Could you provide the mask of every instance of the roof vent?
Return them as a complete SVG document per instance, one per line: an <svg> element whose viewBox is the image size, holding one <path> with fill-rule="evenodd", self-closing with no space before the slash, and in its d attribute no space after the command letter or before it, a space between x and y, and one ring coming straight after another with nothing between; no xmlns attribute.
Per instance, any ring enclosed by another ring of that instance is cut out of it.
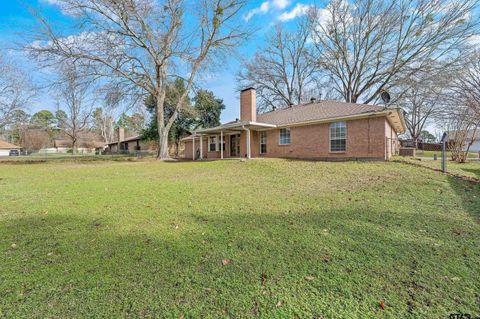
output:
<svg viewBox="0 0 480 319"><path fill-rule="evenodd" d="M236 118L235 121L238 122L239 122L239 118Z"/></svg>
<svg viewBox="0 0 480 319"><path fill-rule="evenodd" d="M313 96L310 100L311 103L316 103L316 98L314 97Z"/></svg>

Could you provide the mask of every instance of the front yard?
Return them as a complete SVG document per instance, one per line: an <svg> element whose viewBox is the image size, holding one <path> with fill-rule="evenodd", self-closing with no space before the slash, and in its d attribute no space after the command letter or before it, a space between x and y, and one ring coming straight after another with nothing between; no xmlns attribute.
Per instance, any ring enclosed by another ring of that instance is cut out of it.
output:
<svg viewBox="0 0 480 319"><path fill-rule="evenodd" d="M230 161L163 163L150 161L128 162L68 162L33 164L0 164L0 317L74 318L79 317L156 317L179 318L259 317L268 318L397 318L408 317L448 318L449 314L459 312L480 316L480 186L424 168L400 163L368 163L356 162L334 163L276 160L253 160L248 162ZM480 175L480 163L470 173Z"/></svg>

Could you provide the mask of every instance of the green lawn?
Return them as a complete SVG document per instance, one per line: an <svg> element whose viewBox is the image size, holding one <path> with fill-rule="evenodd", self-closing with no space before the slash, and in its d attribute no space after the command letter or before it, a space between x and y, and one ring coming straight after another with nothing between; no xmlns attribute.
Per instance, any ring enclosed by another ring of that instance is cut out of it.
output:
<svg viewBox="0 0 480 319"><path fill-rule="evenodd" d="M428 157L433 158L436 153L438 159L440 159L442 155L442 152L440 151L428 151L416 150L416 156L419 157ZM468 158L479 158L479 153L477 152L469 152L467 155ZM447 151L447 155L450 160L451 157L451 152Z"/></svg>
<svg viewBox="0 0 480 319"><path fill-rule="evenodd" d="M464 176L474 178L480 180L480 161L476 160L469 160L465 163L456 163L458 162L448 160L446 163L446 168L447 172L456 175L460 176ZM441 159L435 160L422 160L411 158L397 156L393 160L403 162L412 163L416 165L420 165L429 168L437 170L441 170L442 166L442 162Z"/></svg>
<svg viewBox="0 0 480 319"><path fill-rule="evenodd" d="M428 169L400 163L369 163L355 162L337 163L273 160L253 160L248 162L230 161L163 163L153 161L123 162L58 162L34 164L0 164L0 317L73 318L80 317L97 318L136 317L189 318L250 317L279 318L446 318L454 311L480 316L480 185L443 175ZM384 310L379 306L384 299Z"/></svg>

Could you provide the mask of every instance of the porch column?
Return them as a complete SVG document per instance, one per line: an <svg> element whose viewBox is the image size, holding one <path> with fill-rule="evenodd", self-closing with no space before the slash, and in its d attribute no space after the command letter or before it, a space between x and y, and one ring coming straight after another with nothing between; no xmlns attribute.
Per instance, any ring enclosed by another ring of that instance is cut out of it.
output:
<svg viewBox="0 0 480 319"><path fill-rule="evenodd" d="M250 159L251 157L251 153L250 136L250 129L247 128L246 131L246 137L247 155L247 159Z"/></svg>
<svg viewBox="0 0 480 319"><path fill-rule="evenodd" d="M221 159L223 159L224 158L223 153L223 130L221 131L220 140L220 145Z"/></svg>
<svg viewBox="0 0 480 319"><path fill-rule="evenodd" d="M203 159L203 137L202 135L198 136L200 137L200 159Z"/></svg>
<svg viewBox="0 0 480 319"><path fill-rule="evenodd" d="M192 160L195 160L195 134L193 134L192 139L193 139L192 146Z"/></svg>

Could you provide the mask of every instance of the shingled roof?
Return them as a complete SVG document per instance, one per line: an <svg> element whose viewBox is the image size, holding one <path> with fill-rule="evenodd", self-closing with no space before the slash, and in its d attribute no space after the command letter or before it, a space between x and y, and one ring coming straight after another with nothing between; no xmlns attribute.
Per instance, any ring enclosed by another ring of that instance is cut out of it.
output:
<svg viewBox="0 0 480 319"><path fill-rule="evenodd" d="M384 107L375 105L349 103L334 101L323 100L315 103L307 103L279 109L257 115L257 122L279 125L285 125L320 120L339 118L363 114L379 112L384 110Z"/></svg>
<svg viewBox="0 0 480 319"><path fill-rule="evenodd" d="M0 149L20 149L21 147L15 145L2 140L0 140Z"/></svg>

